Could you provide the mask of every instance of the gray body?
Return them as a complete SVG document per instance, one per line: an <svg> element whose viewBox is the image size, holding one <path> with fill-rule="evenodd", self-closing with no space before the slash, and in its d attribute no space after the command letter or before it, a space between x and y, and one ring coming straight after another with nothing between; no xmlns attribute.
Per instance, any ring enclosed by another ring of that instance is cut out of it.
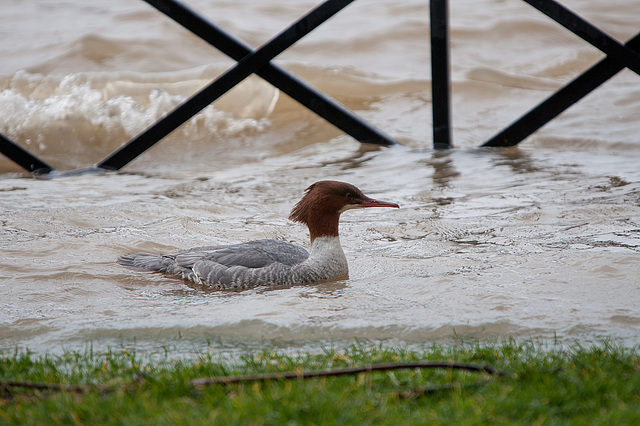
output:
<svg viewBox="0 0 640 426"><path fill-rule="evenodd" d="M315 239L312 244L310 253L300 246L283 241L266 239L225 246L198 247L172 254L135 253L121 257L118 261L121 265L137 270L154 271L173 274L197 283L221 289L249 288L261 285L292 285L348 277L348 266L338 237L323 237Z"/></svg>

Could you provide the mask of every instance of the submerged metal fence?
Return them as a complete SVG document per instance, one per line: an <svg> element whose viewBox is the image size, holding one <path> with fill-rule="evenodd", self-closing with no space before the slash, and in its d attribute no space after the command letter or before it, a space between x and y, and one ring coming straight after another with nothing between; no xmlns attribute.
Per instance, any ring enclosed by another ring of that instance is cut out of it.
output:
<svg viewBox="0 0 640 426"><path fill-rule="evenodd" d="M607 55L605 59L600 61L563 87L505 129L484 143L483 146L511 146L516 145L609 79L626 67L640 75L640 32L623 45L610 36L577 15L562 5L552 0L523 0L576 35L589 43Z"/></svg>
<svg viewBox="0 0 640 426"><path fill-rule="evenodd" d="M392 138L370 125L346 108L272 62L273 59L355 0L327 0L301 18L255 51L250 47L176 0L143 0L236 61L233 67L146 130L135 137L96 165L101 169L119 170L250 75L256 74L329 122L362 143L389 145L396 143ZM623 45L554 0L523 0L606 54L606 58L597 63L509 126L487 141L482 146L512 146L519 143L624 68L629 68L640 75L640 33ZM448 0L430 0L433 137L434 149L452 148ZM29 172L46 173L53 171L52 167L0 133L0 152Z"/></svg>

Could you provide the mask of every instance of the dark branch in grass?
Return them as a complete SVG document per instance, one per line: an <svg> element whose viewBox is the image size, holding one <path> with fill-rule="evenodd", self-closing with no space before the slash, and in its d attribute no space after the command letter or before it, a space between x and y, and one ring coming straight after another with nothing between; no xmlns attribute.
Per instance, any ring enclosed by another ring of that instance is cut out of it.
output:
<svg viewBox="0 0 640 426"><path fill-rule="evenodd" d="M455 389L470 388L474 388L486 385L490 380L483 380L478 382L472 383L458 384L449 384L440 386L430 387L418 387L406 392L402 392L398 393L398 397L405 399L414 399L424 395L433 394L438 392L447 391Z"/></svg>
<svg viewBox="0 0 640 426"><path fill-rule="evenodd" d="M58 391L76 393L86 393L95 390L102 392L108 392L116 390L116 388L103 386L79 385L66 385L50 383L39 383L24 381L0 381L0 388L10 389L11 388L23 388L39 390L43 390Z"/></svg>
<svg viewBox="0 0 640 426"><path fill-rule="evenodd" d="M0 380L0 393L10 393L10 389L16 388L20 388L36 390L60 392L79 393L77 394L88 393L94 391L104 394L124 389L131 386L131 384L126 384L121 386L79 385L67 385L52 383L41 383L26 381L22 381ZM143 374L138 374L135 378L135 383L139 385L143 382Z"/></svg>
<svg viewBox="0 0 640 426"><path fill-rule="evenodd" d="M379 364L360 367L310 372L289 372L242 376L229 376L193 379L190 383L192 387L201 387L214 384L227 384L260 381L298 379L307 379L321 377L331 377L347 375L404 369L431 369L435 368L478 372L502 377L505 373L488 365L480 365L452 362L413 362L409 363ZM40 383L25 381L0 381L0 388L6 392L13 388L23 388L36 390L78 393L87 393L93 391L104 393L116 391L124 388L129 385L118 387L87 385L68 385L49 383ZM428 393L430 389L417 389L407 395L414 395ZM140 385L140 377L136 382Z"/></svg>
<svg viewBox="0 0 640 426"><path fill-rule="evenodd" d="M191 381L191 385L195 387L200 387L215 384L227 384L256 381L299 379L307 379L321 377L330 377L374 372L375 371L386 371L402 369L421 369L436 368L480 372L492 375L503 376L504 372L498 370L491 366L487 365L482 366L471 364L452 362L414 362L410 363L377 364L361 367L357 367L333 370L327 370L311 372L288 372L256 375L203 378L195 379Z"/></svg>

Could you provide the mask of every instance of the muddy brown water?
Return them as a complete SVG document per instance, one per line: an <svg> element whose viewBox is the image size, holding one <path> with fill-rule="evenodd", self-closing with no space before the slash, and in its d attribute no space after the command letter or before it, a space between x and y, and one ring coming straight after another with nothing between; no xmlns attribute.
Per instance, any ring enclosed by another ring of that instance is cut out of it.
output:
<svg viewBox="0 0 640 426"><path fill-rule="evenodd" d="M281 64L331 95L402 143L398 147L382 148L360 145L260 80L252 78L119 172L62 174L91 166L232 64L144 4L121 1L85 5L38 1L1 4L0 11L13 18L2 24L0 79L0 131L62 170L52 178L28 176L3 157L0 164L0 350L26 347L38 351L132 346L154 351L170 345L185 353L265 347L311 350L355 341L409 345L464 339L490 340L510 336L566 342L595 342L606 339L637 345L640 326L640 88L638 76L622 72L517 148L501 150L476 149L483 141L603 56L520 2L470 1L452 4L452 39L454 151L432 151L427 13L425 2L360 1L279 58ZM349 280L285 288L260 288L239 292L211 291L170 276L126 270L114 263L118 256L135 251L168 252L200 245L231 243L258 238L277 238L307 245L307 230L285 219L307 185L324 178L351 182L373 197L398 202L401 210L373 209L344 213L340 235L350 266ZM314 4L274 2L257 7L249 1L215 3L196 1L188 3L235 34L258 46ZM596 1L566 3L623 42L634 34L639 19L623 0L603 5ZM60 27L55 20L72 19L79 25Z"/></svg>

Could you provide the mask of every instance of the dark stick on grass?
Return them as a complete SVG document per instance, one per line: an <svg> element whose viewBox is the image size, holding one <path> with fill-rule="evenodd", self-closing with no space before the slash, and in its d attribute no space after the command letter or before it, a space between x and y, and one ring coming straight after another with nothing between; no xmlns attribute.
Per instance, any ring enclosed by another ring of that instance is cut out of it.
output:
<svg viewBox="0 0 640 426"><path fill-rule="evenodd" d="M471 364L452 362L414 362L410 363L378 364L369 366L311 372L287 372L257 375L237 376L229 376L193 379L190 383L192 387L201 387L216 384L229 384L247 382L296 379L307 379L321 377L330 377L368 373L376 371L387 371L403 369L418 369L437 368L480 372L492 375L503 376L505 373L488 365L483 366ZM39 383L24 381L0 381L0 389L22 388L77 393L87 393L93 390L97 390L102 393L112 392L121 388L113 387L85 385L66 385L50 383ZM425 393L425 389L417 391L417 393Z"/></svg>
<svg viewBox="0 0 640 426"><path fill-rule="evenodd" d="M357 367L334 370L327 370L312 372L290 372L256 375L219 377L194 379L190 382L192 386L198 387L215 384L227 384L256 381L280 380L295 379L307 379L321 377L329 377L367 373L377 371L386 371L402 369L417 369L436 368L462 370L486 373L492 375L503 376L504 372L498 370L491 366L485 365L483 366L471 364L452 362L414 362L412 363L377 364L363 367Z"/></svg>
<svg viewBox="0 0 640 426"><path fill-rule="evenodd" d="M93 390L97 390L101 392L108 392L116 390L115 388L103 386L79 385L66 385L51 383L39 383L24 381L0 381L0 388L25 388L39 390L43 390L58 391L76 393L87 393Z"/></svg>
<svg viewBox="0 0 640 426"><path fill-rule="evenodd" d="M0 392L4 390L8 390L12 388L21 388L46 391L52 391L76 393L80 394L84 393L88 393L96 390L103 394L123 389L130 385L117 386L83 385L68 385L52 383L41 383L26 381L22 381L0 380ZM138 375L134 381L138 384L142 384L142 376Z"/></svg>
<svg viewBox="0 0 640 426"><path fill-rule="evenodd" d="M441 392L464 388L466 389L479 387L488 384L491 380L486 379L478 382L472 383L468 383L462 384L458 383L432 387L418 387L406 392L399 392L397 397L404 399L414 399L426 395Z"/></svg>

